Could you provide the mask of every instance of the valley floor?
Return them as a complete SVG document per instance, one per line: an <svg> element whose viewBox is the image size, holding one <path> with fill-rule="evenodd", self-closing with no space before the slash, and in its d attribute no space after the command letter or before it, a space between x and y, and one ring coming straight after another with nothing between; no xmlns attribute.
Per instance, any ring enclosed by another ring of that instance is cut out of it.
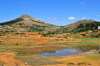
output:
<svg viewBox="0 0 100 66"><path fill-rule="evenodd" d="M100 66L100 56L99 49L96 54L93 50L89 52L81 53L77 54L68 56L64 56L50 57L42 57L34 55L32 56L16 56L15 53L5 52L0 52L0 66ZM29 63L27 64L29 65L25 65L25 62Z"/></svg>
<svg viewBox="0 0 100 66"><path fill-rule="evenodd" d="M1 42L4 41L4 44L1 44L0 47L0 66L100 66L100 38L81 38L73 39L69 38L70 40L63 38L57 38L53 39L53 37L49 38L51 37L44 37L40 38L41 35L38 35L38 38L37 35L31 36L28 35L28 37L23 37L22 35L21 39L18 35L17 37L12 36L14 37L8 36L9 37L5 36L6 37L2 36L0 38L2 39ZM85 50L87 52L66 56L55 56L51 57L41 56L37 55L45 52L55 52L56 50L60 50L65 48L69 48L67 47L73 47L81 51ZM40 44L42 43L40 42L47 42L47 44L45 43ZM27 45L27 42L25 45L24 43L26 42L29 41ZM34 41L38 43L34 44L33 43ZM27 65L24 64L27 62ZM52 41L52 39L54 40L56 41ZM9 43L6 42L10 41L9 42ZM51 41L49 42L46 41ZM78 43L77 41L78 39ZM32 41L32 45L31 43Z"/></svg>

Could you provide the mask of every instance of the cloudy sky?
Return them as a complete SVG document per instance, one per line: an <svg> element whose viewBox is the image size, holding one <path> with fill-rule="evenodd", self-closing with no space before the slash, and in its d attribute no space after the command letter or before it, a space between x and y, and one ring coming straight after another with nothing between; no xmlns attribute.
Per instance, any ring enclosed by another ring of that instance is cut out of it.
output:
<svg viewBox="0 0 100 66"><path fill-rule="evenodd" d="M45 22L59 26L64 26L75 22L79 20L88 19L88 20L91 19L98 21L100 21L100 0L0 0L0 22L3 22L8 21L14 19L15 19L20 16L24 14L27 14L35 18L45 21Z"/></svg>

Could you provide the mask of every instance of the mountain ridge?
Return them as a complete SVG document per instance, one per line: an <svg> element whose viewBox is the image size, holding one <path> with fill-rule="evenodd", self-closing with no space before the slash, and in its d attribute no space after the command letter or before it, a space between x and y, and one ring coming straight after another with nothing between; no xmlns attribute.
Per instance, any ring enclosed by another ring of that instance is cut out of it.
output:
<svg viewBox="0 0 100 66"><path fill-rule="evenodd" d="M11 32L9 31L14 32L36 32L47 33L49 31L53 32L54 31L60 32L63 33L70 31L77 28L80 24L84 23L88 23L97 22L94 20L90 20L92 19L88 20L84 19L86 20L80 20L71 24L64 26L56 26L45 22L41 20L35 18L26 14L23 14L23 15L19 17L16 19L6 22L0 23L0 31L3 32Z"/></svg>
<svg viewBox="0 0 100 66"><path fill-rule="evenodd" d="M14 30L12 31L17 32L18 31L19 32L23 31L26 32L24 31L29 32L37 32L35 31L42 32L46 32L55 30L59 28L60 28L60 27L47 23L43 21L30 16L26 14L23 14L23 15L19 17L16 19L6 22L0 23L1 26L6 26L2 28L4 28L7 29L5 28L10 29L7 31ZM1 29L0 31L4 31L2 32L6 31ZM17 28L13 29L11 29L14 28L15 27ZM7 26L11 26L9 27ZM11 27L13 27L11 28L10 27Z"/></svg>

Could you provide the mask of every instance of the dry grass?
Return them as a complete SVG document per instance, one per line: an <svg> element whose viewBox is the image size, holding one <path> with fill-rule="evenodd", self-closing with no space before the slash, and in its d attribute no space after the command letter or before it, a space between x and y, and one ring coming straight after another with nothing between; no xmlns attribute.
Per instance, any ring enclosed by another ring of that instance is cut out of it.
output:
<svg viewBox="0 0 100 66"><path fill-rule="evenodd" d="M17 59L25 63L26 62L30 65L38 66L42 65L46 65L57 64L61 64L61 62L56 61L48 59L43 57L37 56L30 56L26 57L14 57Z"/></svg>

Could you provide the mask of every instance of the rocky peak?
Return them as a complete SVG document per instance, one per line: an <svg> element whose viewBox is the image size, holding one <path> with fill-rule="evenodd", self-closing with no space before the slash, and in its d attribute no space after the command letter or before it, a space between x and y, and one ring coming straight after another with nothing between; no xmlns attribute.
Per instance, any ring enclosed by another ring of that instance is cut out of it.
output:
<svg viewBox="0 0 100 66"><path fill-rule="evenodd" d="M23 18L21 19L26 18L33 19L31 18L34 18L26 14L23 14L23 15L18 18Z"/></svg>

